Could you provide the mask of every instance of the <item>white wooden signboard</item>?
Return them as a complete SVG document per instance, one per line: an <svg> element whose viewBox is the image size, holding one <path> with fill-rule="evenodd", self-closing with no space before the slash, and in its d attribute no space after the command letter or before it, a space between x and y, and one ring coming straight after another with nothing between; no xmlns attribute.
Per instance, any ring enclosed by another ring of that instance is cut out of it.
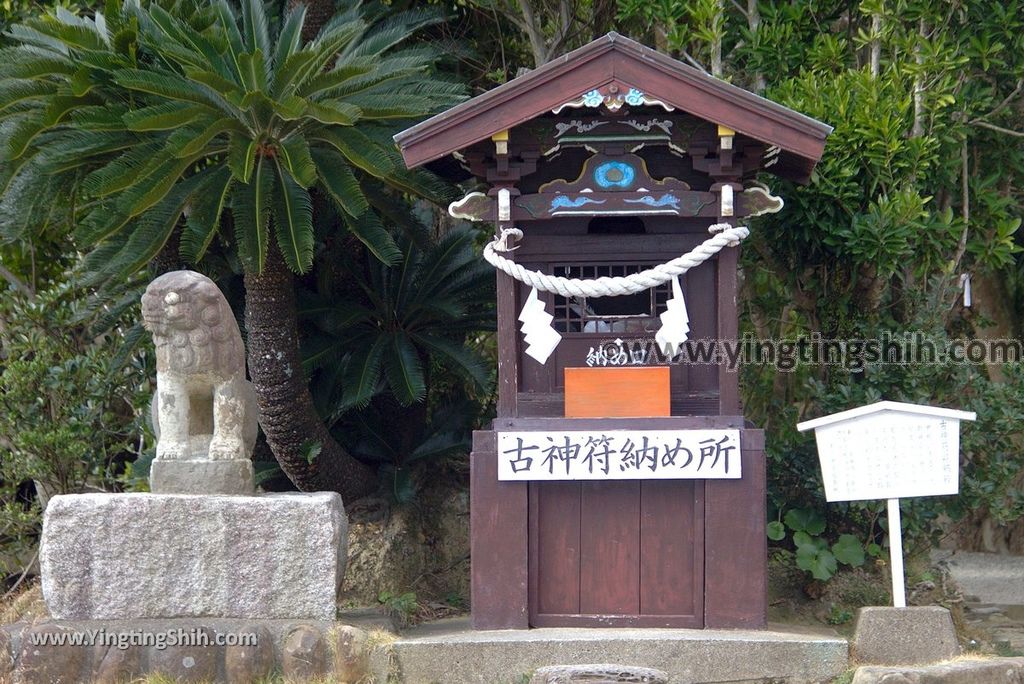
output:
<svg viewBox="0 0 1024 684"><path fill-rule="evenodd" d="M505 481L548 480L696 479L739 479L741 475L740 441L738 430L615 430L498 432L498 479Z"/></svg>
<svg viewBox="0 0 1024 684"><path fill-rule="evenodd" d="M959 452L959 419L890 410L845 418L839 421L815 427L815 431L827 501L840 501L869 500L958 494Z"/></svg>
<svg viewBox="0 0 1024 684"><path fill-rule="evenodd" d="M818 449L827 502L887 499L890 531L890 547L894 602L897 607L905 607L902 542L899 498L957 494L959 478L959 421L976 419L975 413L921 405L884 401L797 424L798 431L814 430Z"/></svg>

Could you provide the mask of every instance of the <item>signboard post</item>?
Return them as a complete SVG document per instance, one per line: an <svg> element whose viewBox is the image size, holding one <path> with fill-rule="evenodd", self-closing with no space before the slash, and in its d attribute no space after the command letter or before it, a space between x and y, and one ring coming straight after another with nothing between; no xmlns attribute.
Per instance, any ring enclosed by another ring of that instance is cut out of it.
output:
<svg viewBox="0 0 1024 684"><path fill-rule="evenodd" d="M906 603L900 503L900 498L957 494L959 467L959 420L976 420L976 413L907 403L884 401L800 423L798 431L815 430L827 502L887 499L889 526L890 552L894 607L905 608Z"/></svg>

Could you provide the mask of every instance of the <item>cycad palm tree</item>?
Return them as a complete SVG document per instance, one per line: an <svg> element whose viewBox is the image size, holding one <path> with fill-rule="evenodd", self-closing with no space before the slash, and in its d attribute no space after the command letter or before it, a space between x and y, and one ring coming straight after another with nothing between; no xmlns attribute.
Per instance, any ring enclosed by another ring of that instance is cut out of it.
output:
<svg viewBox="0 0 1024 684"><path fill-rule="evenodd" d="M331 424L354 407L362 407L379 394L392 396L402 407L422 402L428 387L427 374L432 366L444 368L479 393L488 393L492 380L488 364L479 355L466 349L464 342L470 335L494 328L494 271L475 254L475 232L465 228L454 229L433 244L421 229L410 228L397 240L403 255L400 266L391 269L371 258L363 265L347 263L359 292L357 296L339 297L332 291L304 294L299 316L311 322L314 331L307 340L305 363L309 370L320 368L320 412Z"/></svg>
<svg viewBox="0 0 1024 684"><path fill-rule="evenodd" d="M434 20L433 12L408 12L371 24L357 4L340 11L308 42L302 41L305 7L292 8L272 40L261 0L243 0L239 18L226 0L205 4L180 4L167 11L155 3L146 8L131 0L89 20L62 11L11 30L17 46L0 51L1 230L9 238L21 236L57 205L72 203L76 245L89 252L82 265L99 287L145 266L180 228L181 253L186 262L199 263L217 235L232 242L245 272L250 373L257 389L264 432L283 469L301 489L337 489L349 498L369 491L373 474L337 446L316 416L299 360L292 274L309 270L316 250L310 191L321 193L337 205L343 225L385 263L401 256L361 188L362 177L374 177L419 195L443 192L443 187L426 174L406 172L389 143L390 120L417 117L459 100L461 87L424 77L436 54L429 46L402 47L415 29ZM319 457L311 464L306 459L311 442L319 445Z"/></svg>

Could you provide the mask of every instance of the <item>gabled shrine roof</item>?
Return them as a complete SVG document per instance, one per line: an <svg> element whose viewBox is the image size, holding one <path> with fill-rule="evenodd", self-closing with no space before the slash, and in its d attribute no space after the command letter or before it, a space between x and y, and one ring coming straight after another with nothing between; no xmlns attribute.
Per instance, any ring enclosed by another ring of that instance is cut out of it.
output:
<svg viewBox="0 0 1024 684"><path fill-rule="evenodd" d="M806 183L823 150L830 126L709 75L613 32L525 74L395 135L406 165L411 168L432 162L551 111L595 89L615 84L624 92L634 87L650 98L780 149L779 162L765 170L790 179Z"/></svg>

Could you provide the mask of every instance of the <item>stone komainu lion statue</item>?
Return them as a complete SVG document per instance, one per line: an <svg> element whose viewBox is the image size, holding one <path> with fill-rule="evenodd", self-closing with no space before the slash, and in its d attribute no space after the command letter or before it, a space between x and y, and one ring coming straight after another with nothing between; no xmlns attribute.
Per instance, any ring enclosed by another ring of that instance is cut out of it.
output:
<svg viewBox="0 0 1024 684"><path fill-rule="evenodd" d="M212 280L196 272L183 270L163 274L148 286L142 299L144 326L153 334L157 358L157 389L152 408L154 427L157 434L157 460L240 460L249 458L256 442L257 416L252 386L245 378L245 353L238 327L227 301Z"/></svg>

